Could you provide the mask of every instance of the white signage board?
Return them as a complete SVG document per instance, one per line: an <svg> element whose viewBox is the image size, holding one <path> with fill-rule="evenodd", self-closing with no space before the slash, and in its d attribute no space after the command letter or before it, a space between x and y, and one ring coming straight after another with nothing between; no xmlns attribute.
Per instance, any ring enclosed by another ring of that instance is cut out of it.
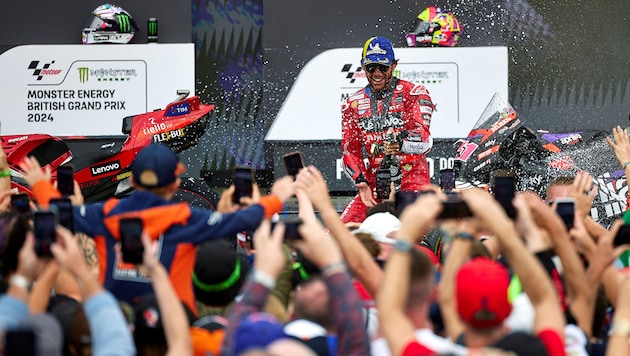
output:
<svg viewBox="0 0 630 356"><path fill-rule="evenodd" d="M508 97L508 56L507 47L463 47L461 48L405 48L395 49L396 57L399 61L394 74L398 78L425 85L429 91L436 108L433 115L431 126L431 133L434 138L465 138L495 93ZM367 80L360 66L361 48L340 48L326 51L311 59L300 72L265 138L269 141L300 141L341 140L341 101L367 84Z"/></svg>
<svg viewBox="0 0 630 356"><path fill-rule="evenodd" d="M2 135L32 133L44 133L63 136L78 135L120 135L124 117L162 108L175 99L177 89L186 89L193 93L195 81L194 48L192 43L182 44L73 45L30 45L14 47L0 55L0 76L4 84L0 87L0 104L3 108L2 122Z"/></svg>

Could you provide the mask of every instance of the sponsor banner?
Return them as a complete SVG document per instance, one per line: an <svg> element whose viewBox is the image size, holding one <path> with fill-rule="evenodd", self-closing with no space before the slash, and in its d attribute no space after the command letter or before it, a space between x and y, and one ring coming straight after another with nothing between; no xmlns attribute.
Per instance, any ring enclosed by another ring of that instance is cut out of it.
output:
<svg viewBox="0 0 630 356"><path fill-rule="evenodd" d="M434 138L459 138L466 137L492 97L497 92L507 98L508 93L508 59L506 47L464 47L460 48L396 48L395 53L399 61L394 73L399 78L423 85L428 89L435 105L431 122L431 132ZM311 59L300 72L265 138L268 141L298 141L341 140L341 102L368 83L360 64L361 48L339 48L326 51Z"/></svg>
<svg viewBox="0 0 630 356"><path fill-rule="evenodd" d="M10 120L10 124L2 125L2 134L7 135L27 133L45 133L64 136L77 135L120 135L122 118L163 107L174 99L178 89L187 89L194 93L194 49L192 44L174 44L140 45L32 45L15 47L0 55L0 76L13 85L0 87L0 100L4 113L2 121Z"/></svg>
<svg viewBox="0 0 630 356"><path fill-rule="evenodd" d="M283 164L282 155L296 150L302 152L305 165L315 165L322 173L326 181L331 192L355 192L356 189L352 181L345 172L342 161L342 154L340 145L340 141L331 141L327 142L295 142L291 143L275 142L270 144L274 161L274 178L278 179L287 173ZM427 159L430 177L433 183L439 184L439 170L454 167L454 158L458 145L455 145L456 140L446 139L439 139L434 141L434 145L427 155Z"/></svg>

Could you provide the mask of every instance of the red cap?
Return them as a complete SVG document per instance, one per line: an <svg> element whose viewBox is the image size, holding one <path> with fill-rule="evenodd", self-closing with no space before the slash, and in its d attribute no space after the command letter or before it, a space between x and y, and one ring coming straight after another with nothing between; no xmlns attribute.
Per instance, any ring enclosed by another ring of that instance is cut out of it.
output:
<svg viewBox="0 0 630 356"><path fill-rule="evenodd" d="M508 298L508 290L510 279L507 269L499 263L484 257L478 257L464 264L457 273L456 282L456 294L457 308L460 318L466 323L475 328L488 328L501 325L511 312L512 306Z"/></svg>

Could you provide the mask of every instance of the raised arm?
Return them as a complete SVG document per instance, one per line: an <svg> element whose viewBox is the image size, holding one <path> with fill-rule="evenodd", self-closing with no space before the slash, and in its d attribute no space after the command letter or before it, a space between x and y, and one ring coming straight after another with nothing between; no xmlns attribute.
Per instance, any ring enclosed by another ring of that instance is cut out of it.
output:
<svg viewBox="0 0 630 356"><path fill-rule="evenodd" d="M305 193L318 211L324 223L329 230L331 235L336 241L350 269L366 288L371 295L375 296L382 280L383 272L363 245L347 228L341 220L330 199L327 185L320 171L315 166L310 166L301 171L296 178L296 189Z"/></svg>
<svg viewBox="0 0 630 356"><path fill-rule="evenodd" d="M400 355L411 342L415 341L414 326L405 313L404 309L409 290L411 254L417 236L421 235L429 229L441 208L441 202L435 195L425 195L406 208L401 217L401 225L397 239L401 241L395 245L391 255L386 263L382 286L379 290L377 297L377 306L379 310L379 323L384 336L388 343L392 355Z"/></svg>
<svg viewBox="0 0 630 356"><path fill-rule="evenodd" d="M190 336L188 321L182 303L177 296L172 286L167 272L163 265L158 261L152 248L150 237L144 233L142 236L142 243L144 247L143 261L142 265L138 266L141 272L151 279L151 282L158 305L161 317L168 348L167 355L188 355L192 353L192 342Z"/></svg>
<svg viewBox="0 0 630 356"><path fill-rule="evenodd" d="M477 189L462 190L462 196L476 217L482 219L484 226L489 229L499 238L504 254L513 270L519 277L523 287L534 307L536 313L534 323L534 330L538 333L544 330L552 330L559 335L564 335L565 320L557 296L550 280L542 266L534 256L529 253L522 253L527 250L512 222L491 195L484 191ZM537 233L528 206L520 193L513 201L522 224L529 226L528 233Z"/></svg>

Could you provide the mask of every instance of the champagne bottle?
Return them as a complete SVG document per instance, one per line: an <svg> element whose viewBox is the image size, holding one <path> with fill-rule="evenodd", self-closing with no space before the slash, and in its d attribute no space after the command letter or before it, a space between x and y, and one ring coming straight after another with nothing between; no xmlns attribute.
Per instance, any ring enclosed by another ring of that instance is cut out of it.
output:
<svg viewBox="0 0 630 356"><path fill-rule="evenodd" d="M377 172L377 196L381 199L388 199L390 192L390 183L394 181L395 190L400 192L402 179L402 173L399 160L395 154L385 154ZM392 134L388 134L386 139L390 142L394 142L394 138Z"/></svg>

